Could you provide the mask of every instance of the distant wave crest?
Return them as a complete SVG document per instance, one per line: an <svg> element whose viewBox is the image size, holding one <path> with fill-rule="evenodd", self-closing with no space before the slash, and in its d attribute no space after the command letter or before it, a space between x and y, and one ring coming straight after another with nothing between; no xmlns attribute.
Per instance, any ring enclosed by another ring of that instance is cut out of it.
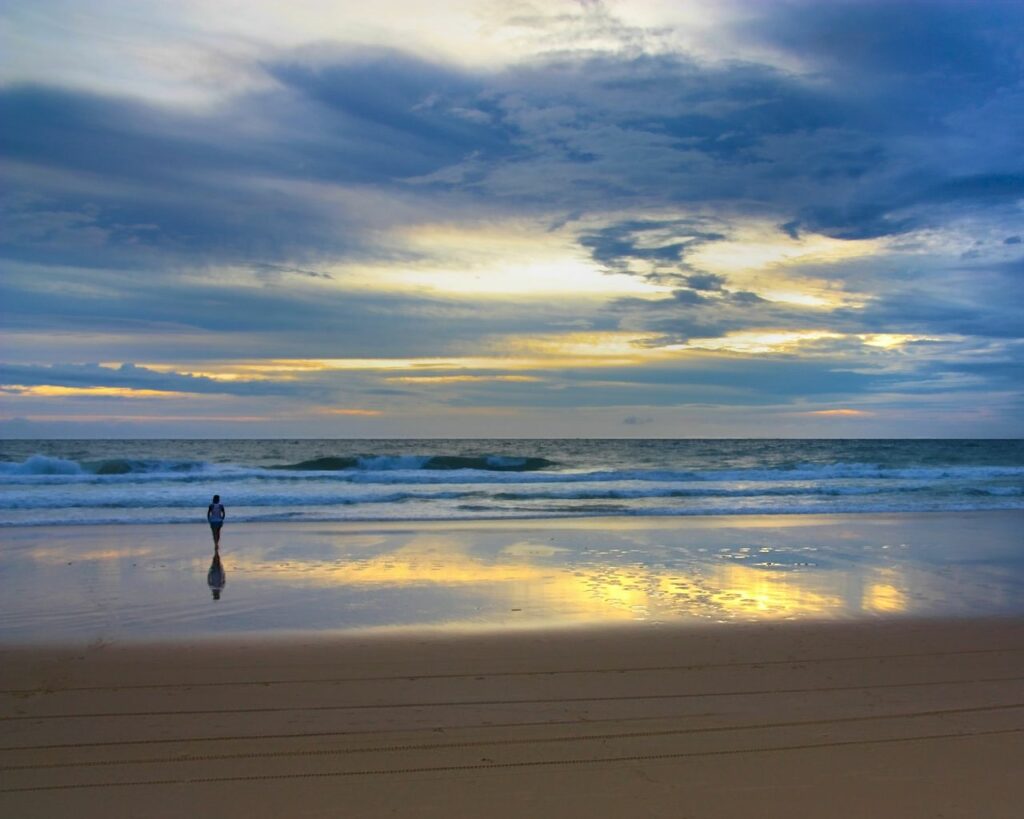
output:
<svg viewBox="0 0 1024 819"><path fill-rule="evenodd" d="M434 455L430 456L408 455L370 456L322 457L291 464L271 467L275 469L301 471L337 471L358 470L369 471L424 470L439 471L468 470L511 472L538 471L555 465L552 461L538 457L513 457L493 455L468 456L454 455Z"/></svg>

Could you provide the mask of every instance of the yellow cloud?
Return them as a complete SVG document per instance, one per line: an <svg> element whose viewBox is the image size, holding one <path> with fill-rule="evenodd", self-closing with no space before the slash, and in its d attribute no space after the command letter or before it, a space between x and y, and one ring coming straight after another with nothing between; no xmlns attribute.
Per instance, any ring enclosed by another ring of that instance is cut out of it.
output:
<svg viewBox="0 0 1024 819"><path fill-rule="evenodd" d="M212 378L269 378L283 380L317 372L336 371L374 371L392 373L388 380L402 380L412 383L500 380L509 381L537 380L537 376L519 375L514 371L578 366L604 366L615 362L633 363L659 355L657 348L650 346L658 337L654 335L629 332L604 332L600 333L569 333L527 337L501 338L491 343L488 355L410 358L355 358L279 359L227 362L214 366L204 363L202 374ZM187 362L174 364L144 365L149 368L198 375ZM490 373L464 372L484 369Z"/></svg>
<svg viewBox="0 0 1024 819"><path fill-rule="evenodd" d="M746 289L769 301L822 309L863 304L863 299L859 295L843 291L829 280L807 275L805 270L812 265L833 265L839 262L873 256L882 249L881 240L841 240L814 234L805 235L795 239L782 234L774 224L754 222L734 227L728 239L696 246L687 256L687 261L694 267L726 277L731 289Z"/></svg>
<svg viewBox="0 0 1024 819"><path fill-rule="evenodd" d="M198 397L193 393L123 387L92 386L86 387L76 387L53 385L33 385L29 386L12 384L13 385L0 385L0 391L11 392L20 395L35 397L111 397L137 399L144 398L191 398Z"/></svg>
<svg viewBox="0 0 1024 819"><path fill-rule="evenodd" d="M754 330L733 332L717 338L702 338L692 339L681 345L673 345L672 349L681 350L695 350L724 351L740 353L768 353L793 351L804 343L827 339L844 338L842 334L820 330Z"/></svg>
<svg viewBox="0 0 1024 819"><path fill-rule="evenodd" d="M457 383L495 382L537 382L543 380L535 376L513 375L429 375L427 376L400 376L387 378L388 381L403 383L431 385L439 385Z"/></svg>
<svg viewBox="0 0 1024 819"><path fill-rule="evenodd" d="M901 347L909 343L923 341L937 341L942 340L938 337L906 334L861 334L856 337L861 340L865 345L878 347L886 349L891 349Z"/></svg>
<svg viewBox="0 0 1024 819"><path fill-rule="evenodd" d="M400 244L414 261L369 265L347 265L330 268L332 274L344 287L376 291L397 291L422 290L456 297L545 299L557 295L580 300L601 300L620 296L653 297L670 292L670 288L627 274L606 273L578 244L573 237L550 231L545 224L504 222L471 226L441 223L414 226L392 235L392 240Z"/></svg>
<svg viewBox="0 0 1024 819"><path fill-rule="evenodd" d="M688 261L695 267L722 275L731 276L769 271L780 272L788 266L813 263L831 263L874 255L879 251L881 244L878 240L841 240L815 234L806 235L796 240L780 233L774 224L751 223L735 229L728 239L701 245L688 254Z"/></svg>
<svg viewBox="0 0 1024 819"><path fill-rule="evenodd" d="M267 421L266 417L252 415L168 414L113 414L109 412L97 410L94 414L75 413L59 414L35 413L17 416L21 419L31 422L103 421L108 422L145 423L149 422L182 421L242 423ZM1 420L11 420L9 416Z"/></svg>
<svg viewBox="0 0 1024 819"><path fill-rule="evenodd" d="M525 337L503 340L510 352L554 358L560 362L565 359L584 360L591 359L603 367L609 363L608 358L623 361L635 361L655 355L657 348L653 346L658 337L654 334L623 331L602 332L576 332Z"/></svg>

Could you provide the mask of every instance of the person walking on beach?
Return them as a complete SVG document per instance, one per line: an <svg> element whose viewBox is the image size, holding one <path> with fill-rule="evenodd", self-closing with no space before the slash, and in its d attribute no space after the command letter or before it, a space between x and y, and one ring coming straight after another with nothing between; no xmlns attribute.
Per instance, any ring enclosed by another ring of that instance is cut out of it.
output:
<svg viewBox="0 0 1024 819"><path fill-rule="evenodd" d="M219 547L220 534L226 515L226 511L224 506L220 501L220 496L215 494L208 508L207 517L213 537L215 549Z"/></svg>

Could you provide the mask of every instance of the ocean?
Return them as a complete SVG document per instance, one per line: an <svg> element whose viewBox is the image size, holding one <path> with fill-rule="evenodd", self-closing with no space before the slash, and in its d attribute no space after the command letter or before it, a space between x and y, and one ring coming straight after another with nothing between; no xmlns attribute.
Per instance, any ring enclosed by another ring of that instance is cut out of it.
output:
<svg viewBox="0 0 1024 819"><path fill-rule="evenodd" d="M202 521L212 494L219 494L227 507L229 522L474 520L615 515L619 516L782 515L841 513L1003 510L1024 508L1024 440L416 440L10 440L0 442L0 527L78 524L170 524Z"/></svg>

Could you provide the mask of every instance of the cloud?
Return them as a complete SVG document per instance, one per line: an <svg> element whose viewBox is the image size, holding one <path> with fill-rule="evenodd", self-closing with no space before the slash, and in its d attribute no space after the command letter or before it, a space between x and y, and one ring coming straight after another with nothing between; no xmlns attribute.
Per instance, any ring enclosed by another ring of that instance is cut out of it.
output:
<svg viewBox="0 0 1024 819"><path fill-rule="evenodd" d="M285 383L262 380L244 380L222 381L196 375L156 371L130 363L125 363L115 367L91 364L26 365L0 364L0 384L26 386L58 386L79 388L104 387L179 393L243 395L287 395L296 393L295 387Z"/></svg>
<svg viewBox="0 0 1024 819"><path fill-rule="evenodd" d="M510 128L502 121L501 110L487 97L482 79L393 50L348 49L334 61L327 61L319 54L315 66L303 61L301 55L294 61L266 64L267 73L279 82L294 101L313 103L306 111L307 119L314 116L322 129L291 147L301 151L309 172L317 178L348 179L377 182L422 176L470 156L486 159L503 156L512 150Z"/></svg>
<svg viewBox="0 0 1024 819"><path fill-rule="evenodd" d="M690 219L660 220L642 220L632 219L609 224L593 232L586 232L579 236L578 242L590 252L591 258L609 272L622 272L640 275L655 281L669 281L680 278L682 271L689 269L684 259L688 251L702 244L725 238L722 234L707 230L705 225ZM714 280L706 275L685 278L685 282L694 278L700 283L710 283Z"/></svg>
<svg viewBox="0 0 1024 819"><path fill-rule="evenodd" d="M686 275L684 279L687 285L694 290L701 291L721 291L726 281L725 277L719 275L706 273Z"/></svg>
<svg viewBox="0 0 1024 819"><path fill-rule="evenodd" d="M655 348L746 332L827 334L799 351L813 360L718 355L696 368L607 373L613 384L567 372L540 382L462 381L444 401L544 406L790 401L808 395L846 396L888 389L898 360L904 384L1013 388L1022 316L1019 203L1024 195L1022 9L1013 3L902 2L756 3L751 0L687 24L685 9L660 12L606 4L535 14L487 5L478 34L502 53L489 60L479 46L461 58L449 41L434 48L403 23L382 23L361 42L339 42L333 16L321 43L310 44L308 19L285 33L247 19L236 26L212 6L222 33L162 7L152 20L180 20L190 53L206 53L217 91L168 58L168 85L204 87L199 95L142 92L145 83L110 83L125 65L93 34L80 47L111 63L96 75L21 54L0 89L0 158L0 301L13 359L64 361L69 343L84 360L210 360L463 354L569 328L642 333ZM560 265L522 253L534 274L553 281L570 269L637 278L638 298L499 300L457 283L515 276L519 258L493 262L503 251L459 248L466 236L499 236L503 230L557 248ZM72 383L242 395L265 393L311 402L341 390L336 373L269 382L207 382L200 376L81 365L19 370L23 383ZM902 347L870 359L857 333L964 338L941 362ZM400 402L414 398L369 376L350 376L349 387ZM47 40L38 20L19 11L7 18L28 44ZM444 299L414 274L425 270L454 283ZM699 42L719 44L729 60L682 47ZM138 46L141 28L123 22L111 29ZM795 257L824 236L828 253Z"/></svg>
<svg viewBox="0 0 1024 819"><path fill-rule="evenodd" d="M267 263L253 263L251 266L254 270L271 278L277 279L291 275L303 276L315 279L322 279L333 280L334 276L329 273L292 266Z"/></svg>
<svg viewBox="0 0 1024 819"><path fill-rule="evenodd" d="M963 267L935 267L925 275L915 277L874 295L864 307L855 311L847 309L836 311L837 319L856 323L865 330L879 332L905 332L931 334L944 332L984 338L1019 339L1024 321L1024 258L1006 262L992 262L984 260L974 264L970 259Z"/></svg>
<svg viewBox="0 0 1024 819"><path fill-rule="evenodd" d="M1014 3L965 4L954 0L940 0L923 5L912 0L862 0L821 5L810 0L769 5L749 4L747 9L756 12L740 25L750 39L772 44L791 54L800 55L810 69L842 76L856 75L889 86L930 81L939 75L945 79L943 89L946 93L989 88L1013 73L1016 44L1014 33L1024 22L1024 12Z"/></svg>
<svg viewBox="0 0 1024 819"><path fill-rule="evenodd" d="M1021 195L1024 176L1008 133L1019 124L1013 103L1021 64L1010 37L992 33L1021 23L1009 3L969 11L945 5L839 3L825 10L794 4L750 7L757 23L738 29L750 41L792 53L810 65L804 75L753 62L709 64L671 53L585 52L539 56L499 71L453 67L391 48L324 46L273 53L255 65L269 85L230 96L214 109L190 110L38 84L9 86L0 93L0 115L20 126L5 131L0 145L7 160L32 172L8 168L9 187L21 196L8 207L35 231L8 238L8 254L46 262L137 260L141 251L218 261L295 264L368 252L369 228L344 192L364 185L388 196L455 208L482 207L492 214L705 208L726 219L738 209L776 219L785 232L816 231L847 239L892 235L947 219L939 205L980 208ZM687 242L638 245L633 234L655 220L633 218L582 232L580 242L602 263L621 264L625 256L656 266L682 262ZM983 132L966 115L989 105ZM822 48L835 32L845 32L835 48ZM45 220L61 224L40 235Z"/></svg>
<svg viewBox="0 0 1024 819"><path fill-rule="evenodd" d="M460 348L477 349L487 336L543 332L560 323L586 321L588 312L573 303L525 304L511 300L490 303L484 310L474 303L417 292L370 292L348 289L337 279L265 272L250 278L246 270L220 271L213 267L184 276L163 274L159 271L88 270L9 264L0 282L0 304L7 333L35 337L34 343L62 349L68 344L52 333L80 335L80 353L101 360L139 358L138 349L145 349L144 360L163 361L245 358L388 357L443 355Z"/></svg>
<svg viewBox="0 0 1024 819"><path fill-rule="evenodd" d="M725 354L706 353L679 357L674 362L629 366L594 367L549 372L543 381L531 384L515 383L467 384L446 402L454 407L491 406L514 407L624 407L749 406L784 405L798 400L815 399L845 400L850 396L883 389L898 380L898 376L880 370L854 369L840 358L809 360L787 355L746 358Z"/></svg>

